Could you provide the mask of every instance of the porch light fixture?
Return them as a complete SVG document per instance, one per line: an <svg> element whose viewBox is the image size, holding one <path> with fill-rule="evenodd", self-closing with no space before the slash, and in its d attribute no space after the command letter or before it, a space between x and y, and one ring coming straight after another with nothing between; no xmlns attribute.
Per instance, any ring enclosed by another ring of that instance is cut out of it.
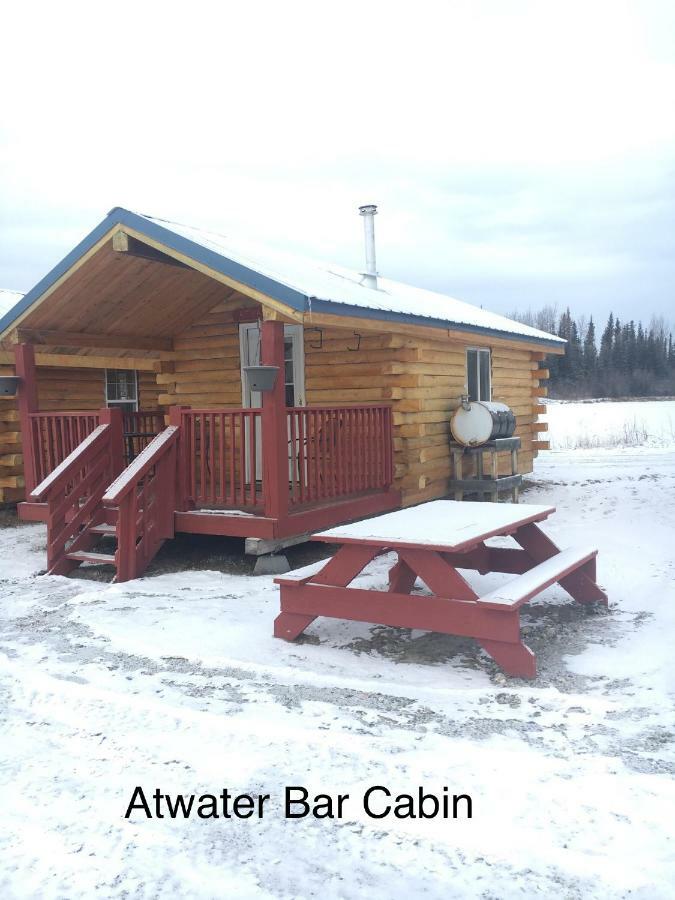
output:
<svg viewBox="0 0 675 900"><path fill-rule="evenodd" d="M18 376L0 376L0 397L16 396L19 383L21 382L21 378Z"/></svg>
<svg viewBox="0 0 675 900"><path fill-rule="evenodd" d="M274 388L279 370L278 366L245 366L243 369L249 390L259 392L271 391Z"/></svg>

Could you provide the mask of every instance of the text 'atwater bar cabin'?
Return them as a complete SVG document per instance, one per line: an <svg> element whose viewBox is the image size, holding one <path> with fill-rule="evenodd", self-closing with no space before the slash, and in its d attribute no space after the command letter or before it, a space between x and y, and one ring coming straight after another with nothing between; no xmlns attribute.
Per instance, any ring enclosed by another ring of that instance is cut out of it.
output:
<svg viewBox="0 0 675 900"><path fill-rule="evenodd" d="M372 206L360 208L366 227L366 272L359 273L270 251L252 250L221 236L116 208L0 321L2 376L18 376L16 392L0 399L0 501L20 503L21 516L48 523L48 571L63 574L86 560L114 562L119 581L140 575L163 541L179 532L280 539L446 495L451 468L448 434L450 413L463 393L477 400L500 400L512 407L522 442L521 471L530 472L539 441L544 355L563 352L562 340L451 298L379 277L375 267ZM95 549L104 535L118 538L114 556Z"/></svg>

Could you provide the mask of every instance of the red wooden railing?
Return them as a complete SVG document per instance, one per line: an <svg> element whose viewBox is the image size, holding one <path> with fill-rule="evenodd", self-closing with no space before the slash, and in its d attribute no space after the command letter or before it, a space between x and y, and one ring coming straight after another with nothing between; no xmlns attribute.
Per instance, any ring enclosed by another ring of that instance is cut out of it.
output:
<svg viewBox="0 0 675 900"><path fill-rule="evenodd" d="M174 536L174 513L176 506L175 490L176 482L176 452L179 430L176 426L169 426L150 443L106 490L102 498L103 506L112 509L118 508L116 529L118 545L115 555L117 574L115 580L121 582L135 578L143 572L164 541Z"/></svg>
<svg viewBox="0 0 675 900"><path fill-rule="evenodd" d="M127 463L132 462L139 454L165 427L165 414L160 411L141 411L123 412L125 443L125 455Z"/></svg>
<svg viewBox="0 0 675 900"><path fill-rule="evenodd" d="M108 422L98 425L31 493L32 500L47 503L47 550L48 572L52 574L65 574L78 564L67 558L66 554L89 549L97 539L88 532L89 528L102 522L105 514L101 501L106 488L118 473L122 464L122 434L121 419L111 414Z"/></svg>
<svg viewBox="0 0 675 900"><path fill-rule="evenodd" d="M44 412L34 412L29 415L35 472L34 483L39 485L101 422L101 410L91 411ZM156 411L122 412L125 441L125 459L127 463L132 461L164 427L164 413Z"/></svg>
<svg viewBox="0 0 675 900"><path fill-rule="evenodd" d="M35 484L39 484L65 460L72 452L99 424L99 412L37 412L29 415L32 443L34 450Z"/></svg>
<svg viewBox="0 0 675 900"><path fill-rule="evenodd" d="M188 501L198 507L203 506L251 509L259 507L263 499L263 485L261 435L261 410L256 408L244 408L224 410L181 409L181 448L180 461L183 489Z"/></svg>
<svg viewBox="0 0 675 900"><path fill-rule="evenodd" d="M385 490L391 486L393 479L392 427L391 408L384 405L365 404L340 407L297 407L288 409L290 506L339 498L375 490Z"/></svg>

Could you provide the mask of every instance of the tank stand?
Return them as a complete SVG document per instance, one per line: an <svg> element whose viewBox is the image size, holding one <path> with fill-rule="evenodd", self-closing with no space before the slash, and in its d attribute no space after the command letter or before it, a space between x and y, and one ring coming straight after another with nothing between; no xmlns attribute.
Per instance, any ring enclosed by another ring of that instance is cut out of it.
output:
<svg viewBox="0 0 675 900"><path fill-rule="evenodd" d="M449 486L450 492L454 494L454 499L460 501L465 499L465 495L477 495L477 499L485 499L496 502L503 493L510 493L512 502L518 502L522 476L518 471L518 453L521 443L519 437L496 439L475 447L470 447L451 441L450 445L453 472ZM510 462L505 466L507 474L500 474L500 454L509 453ZM470 460L473 464L473 474L464 473L464 464ZM486 475L485 454L489 457Z"/></svg>

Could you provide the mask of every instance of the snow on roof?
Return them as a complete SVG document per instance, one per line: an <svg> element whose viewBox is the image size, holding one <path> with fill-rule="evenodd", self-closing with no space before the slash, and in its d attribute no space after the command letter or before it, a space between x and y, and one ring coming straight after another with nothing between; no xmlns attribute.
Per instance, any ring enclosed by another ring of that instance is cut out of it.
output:
<svg viewBox="0 0 675 900"><path fill-rule="evenodd" d="M24 294L13 290L0 288L0 316L4 316L23 298Z"/></svg>
<svg viewBox="0 0 675 900"><path fill-rule="evenodd" d="M380 318L388 318L387 314L440 321L469 330L482 330L529 338L550 343L564 344L563 339L470 304L452 297L378 276L377 289L363 285L363 274L334 264L324 263L259 245L253 245L213 232L147 215L136 214L141 218L307 296L308 311L314 302L316 311L330 311L348 315L358 309L384 313ZM328 310L323 304L338 304L356 309Z"/></svg>

